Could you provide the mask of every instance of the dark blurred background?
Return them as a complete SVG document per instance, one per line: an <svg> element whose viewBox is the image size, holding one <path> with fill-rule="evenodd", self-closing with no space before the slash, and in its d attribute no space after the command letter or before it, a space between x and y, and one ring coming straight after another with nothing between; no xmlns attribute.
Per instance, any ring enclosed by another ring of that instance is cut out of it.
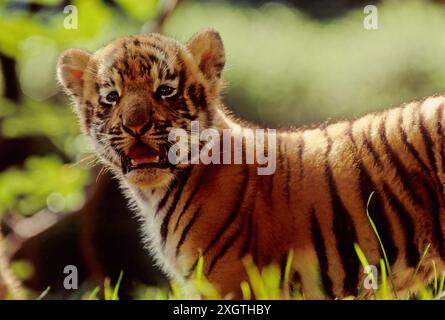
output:
<svg viewBox="0 0 445 320"><path fill-rule="evenodd" d="M1 257L12 260L10 266L16 277L24 283L28 297L34 298L47 289L45 298L81 299L97 286L101 287L108 281L115 283L120 271L123 275L120 298L136 298L142 288L165 287L169 284L156 268L141 243L137 223L117 188L115 181L96 164L87 138L80 135L67 98L61 91L55 80L56 57L66 48L77 47L94 51L114 38L131 34L158 31L185 41L200 28L213 27L221 33L226 48L227 66L224 74L228 84L224 94L225 102L235 114L260 125L276 128L302 125L358 116L445 91L445 1L369 1L348 0L242 1L74 0L0 1L0 218L3 236L0 240L0 298L12 298L4 267ZM63 267L74 264L79 270L80 290L68 291L63 288ZM363 7L372 3L378 7L378 30L365 30ZM63 8L71 4L77 7L78 29L65 29Z"/></svg>

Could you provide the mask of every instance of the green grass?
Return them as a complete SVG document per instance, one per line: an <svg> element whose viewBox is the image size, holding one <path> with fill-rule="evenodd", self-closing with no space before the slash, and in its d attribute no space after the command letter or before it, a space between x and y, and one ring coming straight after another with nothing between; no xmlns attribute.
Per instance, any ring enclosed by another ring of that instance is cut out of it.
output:
<svg viewBox="0 0 445 320"><path fill-rule="evenodd" d="M259 300L304 300L305 298L303 294L299 292L294 292L290 291L291 285L288 278L281 287L279 282L281 275L278 265L271 265L264 268L260 271L256 266L248 262L246 266L248 277L248 281L243 281L240 285L244 300L250 300L254 295ZM372 294L368 296L361 286L358 296L351 296L345 297L342 299L364 300L362 299L383 300L407 300L411 299L428 300L445 300L445 293L444 289L445 277L445 272L442 272L440 276L436 273L432 283L417 284L417 292L400 296L396 295L392 285L389 280L389 272L383 259L381 259L380 264L378 289L372 289ZM171 299L175 300L190 299L197 299L210 300L228 298L218 294L216 289L201 275L200 281L196 278L192 281L192 285L196 287L194 293L188 293L178 286L176 282L171 282L171 289L145 288L135 297L138 299Z"/></svg>
<svg viewBox="0 0 445 320"><path fill-rule="evenodd" d="M290 274L294 253L291 249L287 259L283 276L278 265L273 264L260 269L255 265L250 257L246 257L243 262L248 277L247 281L240 282L243 300L249 300L255 297L259 300L304 300L306 296L298 289L292 288L296 285L291 283ZM380 300L406 300L410 299L429 300L445 300L445 271L439 274L436 263L432 262L431 267L433 275L432 281L427 283L416 283L417 291L400 296L395 293L394 285L391 281L391 272L384 259L379 259L379 266L378 279L373 279L372 273L367 274L374 281L378 281L378 289L364 289L362 278L357 296L349 296L342 298L349 300L361 300L365 299ZM151 287L141 286L134 292L133 297L138 300L181 300L200 299L205 300L230 299L230 296L222 296L214 286L206 278L203 271L204 259L200 257L196 270L192 277L190 285L184 286L176 281L171 281L168 288ZM110 279L106 278L102 286L97 286L87 291L82 295L81 300L119 300L119 291L124 281L124 274L122 270L115 284L112 284ZM358 244L353 244L363 269L369 264L367 258ZM424 259L429 249L428 245L410 279L414 280L420 267L425 263ZM49 287L38 295L34 295L34 299L39 300L46 299L50 291ZM32 293L26 296L33 297ZM283 277L283 283L280 282Z"/></svg>
<svg viewBox="0 0 445 320"><path fill-rule="evenodd" d="M244 300L249 300L254 296L259 300L304 300L305 298L301 292L292 292L288 276L284 275L285 280L282 286L280 284L281 273L278 265L271 265L264 268L260 271L252 262L250 259L245 259L244 262L248 277L248 281L243 281L240 285ZM370 296L361 285L358 295L345 297L342 299L364 300L362 299L383 300L406 300L410 299L429 300L445 300L445 272L442 272L440 276L436 273L432 282L433 283L417 284L417 292L413 294L407 294L403 296L397 296L389 279L390 273L387 269L385 261L380 258L380 269L378 275L378 289L370 291L373 293ZM173 281L170 289L163 289L152 287L140 289L135 299L152 299L161 300L170 299L174 300L191 299L198 299L209 300L229 298L221 296L218 292L208 281L202 273L196 273L194 277L191 281L194 288L191 292L185 290L177 283ZM357 252L361 251L357 246ZM361 261L364 266L366 262Z"/></svg>
<svg viewBox="0 0 445 320"><path fill-rule="evenodd" d="M96 287L92 290L83 295L83 299L86 300L97 300L103 298L105 300L119 300L119 296L118 293L122 282L123 276L123 271L121 271L119 275L118 279L115 285L112 285L111 282L110 278L106 278L104 282L103 289L98 286ZM100 295L102 292L102 297Z"/></svg>

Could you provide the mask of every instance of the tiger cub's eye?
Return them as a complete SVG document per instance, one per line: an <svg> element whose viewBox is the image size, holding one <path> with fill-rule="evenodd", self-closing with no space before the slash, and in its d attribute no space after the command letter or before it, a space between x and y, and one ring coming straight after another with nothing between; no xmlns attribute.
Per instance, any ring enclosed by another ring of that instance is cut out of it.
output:
<svg viewBox="0 0 445 320"><path fill-rule="evenodd" d="M175 88L171 87L167 85L160 85L157 90L156 92L161 96L167 97L173 94Z"/></svg>
<svg viewBox="0 0 445 320"><path fill-rule="evenodd" d="M119 99L119 94L115 91L111 91L113 92L108 93L106 97L107 102L112 103L117 102Z"/></svg>

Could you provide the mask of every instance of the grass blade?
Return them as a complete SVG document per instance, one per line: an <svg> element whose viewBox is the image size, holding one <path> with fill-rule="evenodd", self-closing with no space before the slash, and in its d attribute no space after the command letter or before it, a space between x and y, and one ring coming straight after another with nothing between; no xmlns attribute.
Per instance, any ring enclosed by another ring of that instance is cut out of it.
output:
<svg viewBox="0 0 445 320"><path fill-rule="evenodd" d="M385 262L381 259L380 260L381 278L382 278L381 283L380 291L381 295L381 299L386 300L390 299L389 298L388 288L387 279L387 275Z"/></svg>
<svg viewBox="0 0 445 320"><path fill-rule="evenodd" d="M111 298L111 300L119 300L118 293L122 280L123 276L123 271L121 271L118 279L113 291Z"/></svg>
<svg viewBox="0 0 445 320"><path fill-rule="evenodd" d="M49 285L37 298L36 300L42 300L49 292L51 288Z"/></svg>
<svg viewBox="0 0 445 320"><path fill-rule="evenodd" d="M289 299L291 293L290 292L290 282L289 284L290 278L290 274L292 266L293 259L294 253L292 249L289 252L286 262L284 274L284 280L283 287L285 287L285 295L286 299Z"/></svg>
<svg viewBox="0 0 445 320"><path fill-rule="evenodd" d="M97 300L98 298L97 296L100 290L100 287L98 286L94 288L91 293L87 296L86 300Z"/></svg>
<svg viewBox="0 0 445 320"><path fill-rule="evenodd" d="M354 243L354 248L358 257L359 260L363 268L366 270L366 269L369 265L369 264L365 255L358 244L356 243ZM368 275L368 276L371 275L371 278L373 282L377 281L377 279L374 279L374 275L371 271ZM372 289L374 297L375 298L377 298L376 292L373 287Z"/></svg>
<svg viewBox="0 0 445 320"><path fill-rule="evenodd" d="M370 215L369 210L369 205L371 200L374 193L374 190L370 195L368 199L366 211L368 219L374 232L375 233L380 245L384 258L384 259L392 287L394 294L395 297L398 298L397 295L394 281L391 269L388 258L387 257L386 251L384 247L377 229L375 224Z"/></svg>
<svg viewBox="0 0 445 320"><path fill-rule="evenodd" d="M434 282L433 280L434 291L434 295L435 297L438 293L438 278L436 264L434 260L432 262L433 268Z"/></svg>
<svg viewBox="0 0 445 320"><path fill-rule="evenodd" d="M268 298L268 295L264 285L264 283L260 273L258 269L254 264L251 257L249 256L243 259L243 263L245 268L254 294L256 299L259 300L263 300Z"/></svg>
<svg viewBox="0 0 445 320"><path fill-rule="evenodd" d="M242 292L243 300L251 300L251 292L250 287L248 283L249 282L244 281L240 284Z"/></svg>
<svg viewBox="0 0 445 320"><path fill-rule="evenodd" d="M444 291L445 277L445 272L442 272L440 283L439 288L439 293L442 293Z"/></svg>
<svg viewBox="0 0 445 320"><path fill-rule="evenodd" d="M416 267L415 271L412 276L410 282L412 282L415 278L419 270L421 265L422 265L423 261L425 258L430 248L431 244L432 243L428 243L428 244L423 252L422 256Z"/></svg>
<svg viewBox="0 0 445 320"><path fill-rule="evenodd" d="M199 256L201 257L199 257L196 269L195 278L197 282L201 282L203 277L203 270L204 260L202 255Z"/></svg>

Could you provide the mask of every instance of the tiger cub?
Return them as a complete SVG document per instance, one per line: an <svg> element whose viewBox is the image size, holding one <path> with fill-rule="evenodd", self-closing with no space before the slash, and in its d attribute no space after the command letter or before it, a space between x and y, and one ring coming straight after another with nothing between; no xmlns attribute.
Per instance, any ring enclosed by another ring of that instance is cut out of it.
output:
<svg viewBox="0 0 445 320"><path fill-rule="evenodd" d="M364 273L353 244L360 246L370 265L378 266L384 250L390 265L397 293L409 292L416 280L429 281L433 260L439 272L444 269L445 247L444 237L445 227L444 185L445 181L444 116L445 96L434 97L380 113L370 114L354 121L345 121L309 129L277 132L275 148L266 151L275 154L276 164L274 174L258 174L259 161L227 164L170 162L167 151L173 146L169 136L174 129L182 129L191 136L191 122L197 121L201 129L213 129L222 134L223 130L232 129L234 137L242 134L247 125L231 116L224 107L221 96L221 75L225 62L225 53L220 35L214 30L206 29L196 34L184 45L171 38L156 34L132 36L115 40L94 53L72 48L64 52L58 62L58 78L71 97L82 131L92 139L98 157L116 176L144 221L142 229L151 251L164 271L170 276L187 285L202 255L204 275L222 294L237 298L241 297L240 283L247 279L245 263L249 257L259 268L272 264L284 267L291 250L292 255L290 280L310 299L343 297L356 294L363 289ZM422 259L422 264L413 280L415 269ZM373 230L367 211L377 231Z"/></svg>

